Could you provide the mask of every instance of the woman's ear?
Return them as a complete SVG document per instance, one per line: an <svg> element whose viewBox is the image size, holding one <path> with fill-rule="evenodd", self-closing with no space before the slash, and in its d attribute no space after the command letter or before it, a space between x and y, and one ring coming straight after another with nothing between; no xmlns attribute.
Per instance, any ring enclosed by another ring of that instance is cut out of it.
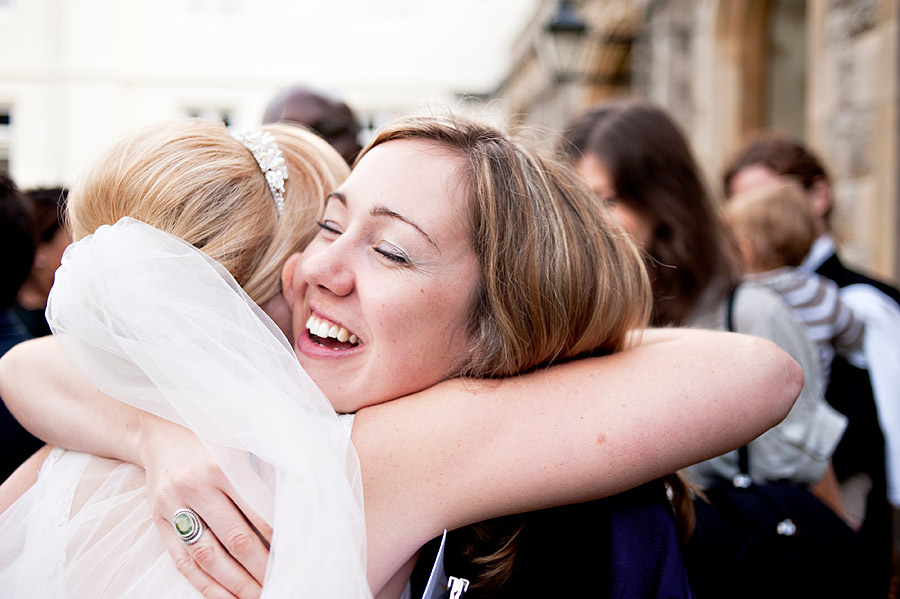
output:
<svg viewBox="0 0 900 599"><path fill-rule="evenodd" d="M292 317L292 312L282 294L277 294L260 305L262 309L280 329L288 339L291 337Z"/></svg>
<svg viewBox="0 0 900 599"><path fill-rule="evenodd" d="M293 309L293 295L294 293L293 286L296 268L299 268L299 261L302 254L298 252L291 255L285 262L283 266L281 275L282 289L282 295L290 308Z"/></svg>

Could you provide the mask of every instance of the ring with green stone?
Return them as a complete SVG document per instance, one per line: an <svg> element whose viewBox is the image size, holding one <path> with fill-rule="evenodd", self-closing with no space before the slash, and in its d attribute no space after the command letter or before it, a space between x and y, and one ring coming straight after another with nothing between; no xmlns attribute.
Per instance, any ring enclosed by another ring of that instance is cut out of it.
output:
<svg viewBox="0 0 900 599"><path fill-rule="evenodd" d="M186 544L190 545L198 541L203 531L203 526L198 514L190 509L185 508L177 511L174 515L172 519L174 527L181 540Z"/></svg>

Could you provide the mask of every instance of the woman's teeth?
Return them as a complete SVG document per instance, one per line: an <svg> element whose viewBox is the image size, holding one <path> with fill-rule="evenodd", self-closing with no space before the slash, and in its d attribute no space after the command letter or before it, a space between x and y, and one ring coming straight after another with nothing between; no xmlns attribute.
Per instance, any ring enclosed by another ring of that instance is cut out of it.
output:
<svg viewBox="0 0 900 599"><path fill-rule="evenodd" d="M331 338L354 345L359 344L359 339L355 334L351 334L346 328L337 325L315 315L311 314L306 324L306 327L310 334L322 338Z"/></svg>

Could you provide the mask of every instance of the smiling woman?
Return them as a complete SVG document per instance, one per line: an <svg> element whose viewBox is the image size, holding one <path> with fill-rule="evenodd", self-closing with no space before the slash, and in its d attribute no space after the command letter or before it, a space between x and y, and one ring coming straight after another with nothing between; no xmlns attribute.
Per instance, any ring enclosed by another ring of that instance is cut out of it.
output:
<svg viewBox="0 0 900 599"><path fill-rule="evenodd" d="M463 189L456 180L460 159L449 151L423 141L393 141L370 149L354 172L354 177L329 196L320 224L321 230L300 257L290 259L283 272L283 287L293 313L295 348L301 366L319 381L338 412L355 412L363 407L421 390L453 375L456 364L469 347L468 319L471 313L479 271L470 240L469 219L457 217L465 211ZM349 331L359 342L338 347L323 341L318 333L326 328ZM307 325L310 318L319 323L314 334Z"/></svg>
<svg viewBox="0 0 900 599"><path fill-rule="evenodd" d="M41 506L46 490L93 489L98 480L56 479L62 458L97 466L101 484L109 471L128 471L128 485L109 491L134 503L128 523L143 532L137 544L128 527L106 528L118 515L89 502L53 521L60 529L27 546L40 551L51 541L64 566L52 572L57 583L95 597L130 584L133 591L191 595L149 525L154 520L181 573L207 596L368 596L358 579L361 553L349 542L364 524L353 509L353 455L332 428L334 414L307 409L319 391L299 386L307 371L338 412L358 412L351 424L364 490L368 585L381 596L400 596L420 547L438 533L495 516L611 495L746 442L784 416L802 383L793 363L767 343L728 334L641 330L649 309L649 289L639 252L611 223L574 172L489 126L466 119L403 120L380 133L364 152L351 176L329 196L315 236L303 254L289 258L281 271L290 343L261 315L248 319L246 299L234 286L214 286L215 277L182 277L176 286L153 285L136 295L115 325L90 320L101 336L142 324L123 347L152 345L154 358L141 365L154 375L125 377L139 389L131 394L109 381L132 368L133 354L122 355L93 384L133 405L179 375L174 398L203 410L192 418L150 417L98 392L68 367L55 345L29 345L0 360L0 391L18 417L60 443L132 461L143 469L55 450L38 477L39 458L18 474L19 492L37 478L36 486L2 516L9 525L24 504ZM165 266L151 271L164 280L183 262L208 274L210 261L184 244L166 244L155 254ZM154 167L171 164L164 151L148 162L139 159L130 198L140 206L142 186L155 186ZM0 580L26 581L18 595L27 596L38 559L21 576L16 548L0 557ZM198 516L199 537L186 546L171 522L187 508ZM211 190L220 184L218 174L199 175L195 161L172 164L178 174ZM308 182L302 163L293 166L285 185L285 199ZM64 427L43 413L59 404L68 416ZM89 269L82 274L102 283L113 271ZM182 298L199 297L189 315L179 314ZM103 302L119 287L109 284L93 296ZM89 539L62 552L62 539ZM669 508L661 510L666 531L673 527ZM75 255L88 253L92 242L76 245ZM124 268L138 284L152 280ZM268 555L256 531L273 543ZM76 519L88 512L103 522ZM321 516L346 512L345 521ZM258 169L246 178L261 185ZM115 237L105 229L93 241ZM81 302L59 302L74 311ZM241 165L255 165L247 152ZM217 358L231 347L227 363Z"/></svg>

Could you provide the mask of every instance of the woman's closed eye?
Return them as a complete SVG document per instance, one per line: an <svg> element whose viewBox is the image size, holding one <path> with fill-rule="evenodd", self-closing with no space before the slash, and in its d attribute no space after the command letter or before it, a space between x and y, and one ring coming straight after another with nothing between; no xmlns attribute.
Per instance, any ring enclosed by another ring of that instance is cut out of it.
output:
<svg viewBox="0 0 900 599"><path fill-rule="evenodd" d="M398 264L405 265L411 264L407 255L401 250L393 245L383 242L373 248L377 253L389 260Z"/></svg>
<svg viewBox="0 0 900 599"><path fill-rule="evenodd" d="M373 247L374 251L388 260L399 265L410 265L411 261L405 252L392 244L383 241ZM343 229L340 224L333 220L324 219L316 223L320 229L321 233L327 238L339 236L343 234Z"/></svg>
<svg viewBox="0 0 900 599"><path fill-rule="evenodd" d="M335 235L339 235L343 232L339 224L334 221L330 220L323 220L321 221L317 221L317 225L319 226L322 231Z"/></svg>

